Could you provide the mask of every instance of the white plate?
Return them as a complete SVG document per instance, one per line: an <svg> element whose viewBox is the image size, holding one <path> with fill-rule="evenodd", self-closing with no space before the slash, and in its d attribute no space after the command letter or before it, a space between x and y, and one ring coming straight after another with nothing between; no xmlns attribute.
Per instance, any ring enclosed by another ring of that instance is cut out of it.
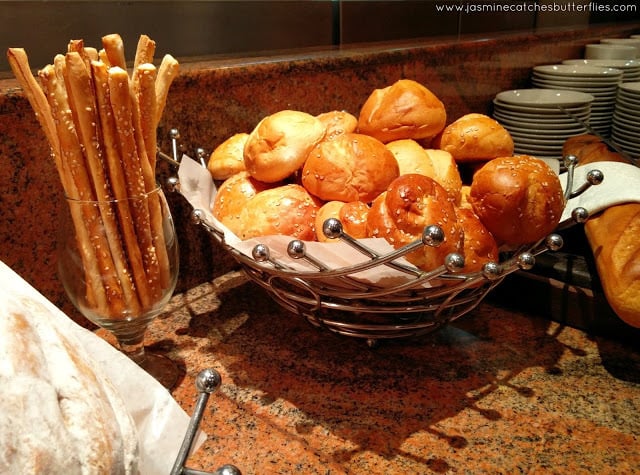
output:
<svg viewBox="0 0 640 475"><path fill-rule="evenodd" d="M603 67L615 68L624 70L638 68L640 71L640 61L632 59L626 60L602 59L569 59L562 61L562 64L573 65L579 65Z"/></svg>
<svg viewBox="0 0 640 475"><path fill-rule="evenodd" d="M497 100L508 104L512 104L524 106L554 108L558 106L573 106L586 105L592 103L594 99L592 95L585 93L574 91L569 91L550 89L537 89L519 89L500 92L496 96Z"/></svg>
<svg viewBox="0 0 640 475"><path fill-rule="evenodd" d="M627 82L620 84L619 89L633 94L640 94L640 82Z"/></svg>
<svg viewBox="0 0 640 475"><path fill-rule="evenodd" d="M615 86L622 81L623 77L622 74L615 77L592 78L586 77L574 77L554 76L543 74L533 73L530 78L541 81L547 81L553 83L568 84L572 84L591 87L600 87Z"/></svg>
<svg viewBox="0 0 640 475"><path fill-rule="evenodd" d="M608 67L603 67L583 65L576 65L557 64L553 65L547 65L535 66L533 69L534 72L538 72L544 74L556 76L585 77L593 78L607 76L620 77L622 74L622 70Z"/></svg>
<svg viewBox="0 0 640 475"><path fill-rule="evenodd" d="M560 133L574 132L575 131L583 130L582 126L575 121L555 122L543 122L532 120L513 119L495 115L494 118L506 128L514 127L527 130L554 130Z"/></svg>
<svg viewBox="0 0 640 475"><path fill-rule="evenodd" d="M494 106L499 109L513 113L525 113L542 115L547 116L552 116L564 113L555 105L544 107L540 107L529 105L512 104L496 98L493 101ZM562 107L574 114L584 114L589 112L592 100L590 103L567 106Z"/></svg>

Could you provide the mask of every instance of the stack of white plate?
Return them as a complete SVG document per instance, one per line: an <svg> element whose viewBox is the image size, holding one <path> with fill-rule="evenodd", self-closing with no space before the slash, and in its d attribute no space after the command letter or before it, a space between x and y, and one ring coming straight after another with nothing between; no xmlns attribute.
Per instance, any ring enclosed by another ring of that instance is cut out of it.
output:
<svg viewBox="0 0 640 475"><path fill-rule="evenodd" d="M577 91L587 93L595 96L591 108L590 125L595 132L606 137L610 135L611 122L616 100L617 86L621 83L623 71L619 69L584 65L547 65L533 67L532 81L533 87Z"/></svg>
<svg viewBox="0 0 640 475"><path fill-rule="evenodd" d="M495 97L493 101L494 106L493 117L509 131L514 141L515 153L532 155L542 159L557 161L562 158L562 148L565 141L570 137L586 133L586 128L570 116L574 116L581 121L588 123L590 118L590 112L594 97L590 94L577 91L545 89L519 89L500 92Z"/></svg>
<svg viewBox="0 0 640 475"><path fill-rule="evenodd" d="M623 71L622 78L622 82L631 82L640 81L640 60L632 60L596 59L569 59L563 61L563 64L570 65L575 65L592 66L619 69Z"/></svg>
<svg viewBox="0 0 640 475"><path fill-rule="evenodd" d="M616 145L633 158L640 158L640 82L632 82L630 83L624 83L619 86L612 127L611 139Z"/></svg>

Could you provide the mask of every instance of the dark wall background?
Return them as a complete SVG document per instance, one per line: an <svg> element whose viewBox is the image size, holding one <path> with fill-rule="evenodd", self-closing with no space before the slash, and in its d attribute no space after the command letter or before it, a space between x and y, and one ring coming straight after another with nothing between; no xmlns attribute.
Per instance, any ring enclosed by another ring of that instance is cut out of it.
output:
<svg viewBox="0 0 640 475"><path fill-rule="evenodd" d="M581 0L481 0L475 1L443 0L357 1L352 0L260 1L229 0L223 1L169 1L155 0L123 1L104 0L48 1L0 1L0 48L19 46L27 49L33 68L39 68L50 62L55 54L65 50L68 40L82 38L88 45L99 47L101 35L117 32L124 37L128 57L132 58L138 36L143 33L157 41L159 55L169 52L178 58L218 55L248 56L277 51L311 47L327 47L346 44L439 36L456 37L460 35L564 27L582 28L594 23L633 21L640 19L636 0L610 2ZM602 12L577 11L576 5L600 5ZM8 66L3 53L0 57L0 75L7 76ZM636 11L614 12L609 10L614 6L634 6ZM498 12L495 8L505 6L516 11ZM558 11L543 11L555 7Z"/></svg>

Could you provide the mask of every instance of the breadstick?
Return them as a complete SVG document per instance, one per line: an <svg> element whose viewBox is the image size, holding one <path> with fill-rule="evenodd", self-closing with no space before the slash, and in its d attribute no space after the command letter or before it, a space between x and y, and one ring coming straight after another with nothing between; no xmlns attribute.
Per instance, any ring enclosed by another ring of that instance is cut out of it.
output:
<svg viewBox="0 0 640 475"><path fill-rule="evenodd" d="M139 110L140 124L140 129L147 158L151 167L155 174L155 161L157 150L157 129L155 125L156 107L156 102L155 87L157 71L155 66L149 63L145 63L134 69L132 80L132 91L136 105L135 109ZM155 178L152 185L155 189ZM147 191L151 190L147 185Z"/></svg>
<svg viewBox="0 0 640 475"><path fill-rule="evenodd" d="M150 63L152 64L154 58L156 43L150 38L146 35L141 35L138 42L134 61L133 70L135 71L141 64Z"/></svg>
<svg viewBox="0 0 640 475"><path fill-rule="evenodd" d="M76 131L82 145L95 192L95 196L99 204L105 236L108 246L102 250L105 255L106 266L102 267L104 280L110 273L116 281L107 286L109 302L117 302L122 299L128 303L135 301L135 295L132 288L130 277L126 264L119 234L115 211L111 203L107 203L114 198L107 177L100 144L99 118L94 93L93 81L85 66L84 58L77 52L68 52L65 57L65 69L64 74L70 105L73 115ZM114 308L113 317L121 314ZM116 307L121 304L115 303Z"/></svg>
<svg viewBox="0 0 640 475"><path fill-rule="evenodd" d="M59 160L60 152L59 140L56 132L56 128L50 107L43 91L32 74L27 55L23 48L9 48L7 53L8 61L13 72L23 89L25 95L35 113L37 119L45 134L56 160Z"/></svg>
<svg viewBox="0 0 640 475"><path fill-rule="evenodd" d="M119 34L110 34L102 37L102 44L108 58L110 66L114 67L116 66L126 70L126 62L123 41Z"/></svg>
<svg viewBox="0 0 640 475"><path fill-rule="evenodd" d="M78 139L76 135L64 85L64 79L56 74L54 66L49 65L39 72L40 79L47 94L52 114L56 124L60 143L60 159L58 169L66 194L69 198L79 200L93 200L93 195L88 174L84 166L84 159ZM82 208L70 205L69 209L76 232L77 243L85 273L87 300L91 307L102 313L108 311L107 297L100 276L100 262L90 238L89 227L98 221L98 213L96 209L89 206ZM59 54L56 58L64 63L64 58Z"/></svg>
<svg viewBox="0 0 640 475"><path fill-rule="evenodd" d="M128 76L126 71L118 67L111 67L108 79L111 105L114 116L123 166L125 174L128 195L131 200L132 213L146 273L146 286L138 286L138 290L143 307L154 301L148 297L160 295L159 280L160 275L159 266L151 232L151 223L148 206L145 200L139 198L145 195L146 189L139 152L137 147L135 133L131 133L135 120ZM144 294L147 290L149 295ZM141 153L145 153L143 148Z"/></svg>
<svg viewBox="0 0 640 475"><path fill-rule="evenodd" d="M154 121L155 111L155 79L156 67L149 63L139 66L134 72L132 84L132 93L134 128L138 145L140 162L146 190L150 192L156 188L155 170L156 142L156 129ZM149 197L149 209L153 242L156 249L160 274L160 288L168 288L170 276L168 257L166 251L164 236L162 210L158 194L154 194Z"/></svg>
<svg viewBox="0 0 640 475"><path fill-rule="evenodd" d="M146 278L142 256L137 240L127 191L124 171L120 160L119 143L115 121L111 108L107 65L99 60L91 63L95 85L97 106L100 119L105 158L106 163L114 198L117 200L117 212L122 233L124 247L130 266L131 273L130 278L136 283L135 287L142 286L143 296L146 288ZM135 302L134 310L139 310L140 302Z"/></svg>
<svg viewBox="0 0 640 475"><path fill-rule="evenodd" d="M179 70L179 62L172 56L168 54L163 57L163 58L159 67L156 82L156 112L155 123L157 127L162 117L166 103L169 89L173 81L178 74Z"/></svg>

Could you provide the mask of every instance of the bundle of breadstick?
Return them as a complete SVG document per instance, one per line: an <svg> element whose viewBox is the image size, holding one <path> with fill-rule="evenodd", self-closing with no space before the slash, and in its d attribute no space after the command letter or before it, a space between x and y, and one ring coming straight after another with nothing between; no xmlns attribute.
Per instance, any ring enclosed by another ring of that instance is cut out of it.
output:
<svg viewBox="0 0 640 475"><path fill-rule="evenodd" d="M87 303L95 313L115 319L142 313L154 305L160 295L169 285L170 275L162 225L163 215L159 193L150 193L157 188L155 177L156 155L156 130L165 106L169 88L178 72L178 62L170 55L165 55L157 68L154 64L155 42L145 35L140 36L133 64L128 71L125 57L123 40L117 33L102 37L102 50L85 46L82 40L70 40L66 54L57 54L52 62L37 72L37 77L32 73L26 51L21 48L9 48L7 54L10 65L34 111L50 145L53 157L70 209L85 273ZM99 206L74 206L73 200L102 202Z"/></svg>

